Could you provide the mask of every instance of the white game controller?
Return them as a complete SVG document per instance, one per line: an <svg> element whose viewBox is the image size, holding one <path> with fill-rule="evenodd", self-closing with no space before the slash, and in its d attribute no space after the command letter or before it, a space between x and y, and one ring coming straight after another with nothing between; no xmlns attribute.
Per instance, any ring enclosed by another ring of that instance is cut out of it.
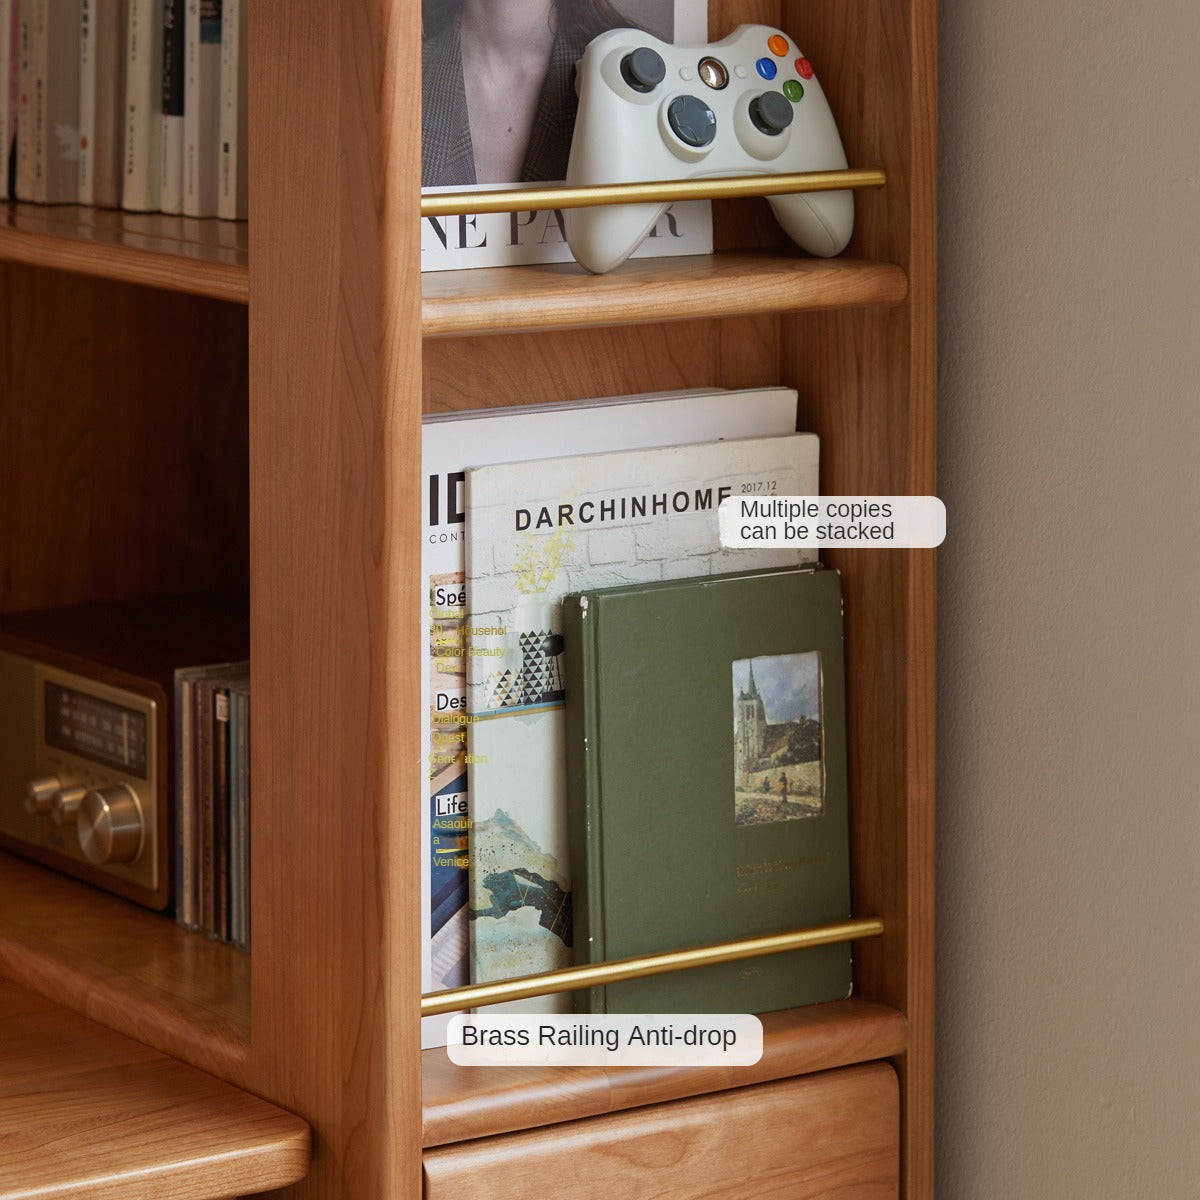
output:
<svg viewBox="0 0 1200 1200"><path fill-rule="evenodd" d="M638 30L614 29L592 40L578 65L579 105L567 173L568 185L641 182L724 175L777 174L846 168L847 162L834 118L810 63L786 35L765 25L743 25L721 42L698 46L673 46ZM639 246L668 205L641 202L564 210L567 241L577 261L591 272L604 273L619 265ZM841 190L769 197L769 201L782 228L802 248L820 257L838 254L846 247L854 228L853 192Z"/></svg>

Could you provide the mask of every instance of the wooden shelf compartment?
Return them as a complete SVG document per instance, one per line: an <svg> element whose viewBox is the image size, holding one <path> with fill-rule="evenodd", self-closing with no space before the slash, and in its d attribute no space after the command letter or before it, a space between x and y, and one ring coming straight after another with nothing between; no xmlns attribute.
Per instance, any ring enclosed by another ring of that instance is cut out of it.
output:
<svg viewBox="0 0 1200 1200"><path fill-rule="evenodd" d="M139 214L77 206L45 206L9 203L0 208L0 259L245 304L249 301L247 223L151 214Z"/></svg>
<svg viewBox="0 0 1200 1200"><path fill-rule="evenodd" d="M451 1063L444 1048L422 1052L423 1096L423 1144L425 1148L538 1127L891 1057L903 1053L907 1046L907 1020L899 1011L872 1001L855 998L763 1015L764 1053L755 1066L696 1068L664 1067L459 1067Z"/></svg>
<svg viewBox="0 0 1200 1200"><path fill-rule="evenodd" d="M0 982L0 1189L0 1200L35 1200L68 1195L79 1200L199 1200L253 1193L294 1183L308 1172L311 1150L311 1131L302 1119L10 983Z"/></svg>
<svg viewBox="0 0 1200 1200"><path fill-rule="evenodd" d="M823 310L898 305L906 299L908 287L904 269L888 263L845 258L820 259L747 252L726 252L711 255L632 260L606 275L589 275L575 263L425 273L422 277L422 329L426 338L472 334L539 332L808 310Z"/></svg>
<svg viewBox="0 0 1200 1200"><path fill-rule="evenodd" d="M250 956L234 948L180 928L170 915L155 913L17 857L0 853L0 974L75 1011L200 1068L225 1077L233 1076L248 1050L250 1033Z"/></svg>

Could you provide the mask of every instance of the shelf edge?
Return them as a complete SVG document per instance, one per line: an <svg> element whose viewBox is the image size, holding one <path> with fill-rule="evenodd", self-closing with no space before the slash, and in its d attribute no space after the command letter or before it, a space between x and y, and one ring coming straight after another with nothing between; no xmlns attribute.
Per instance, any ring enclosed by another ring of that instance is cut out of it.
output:
<svg viewBox="0 0 1200 1200"><path fill-rule="evenodd" d="M761 1061L751 1067L675 1068L636 1067L608 1068L466 1068L452 1065L444 1049L423 1051L423 1144L425 1148L560 1123L566 1121L891 1057L903 1053L907 1046L907 1021L902 1012L861 998L840 1001L763 1015L764 1051Z"/></svg>
<svg viewBox="0 0 1200 1200"><path fill-rule="evenodd" d="M249 273L247 267L203 260L184 255L109 244L9 226L0 229L0 260L36 267L62 270L95 278L147 286L245 305L249 299Z"/></svg>

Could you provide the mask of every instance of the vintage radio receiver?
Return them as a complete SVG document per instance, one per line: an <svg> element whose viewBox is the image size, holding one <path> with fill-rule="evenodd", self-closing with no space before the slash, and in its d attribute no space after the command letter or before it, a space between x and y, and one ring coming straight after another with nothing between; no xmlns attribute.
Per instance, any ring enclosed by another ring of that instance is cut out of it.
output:
<svg viewBox="0 0 1200 1200"><path fill-rule="evenodd" d="M152 908L165 909L171 900L173 755L173 678L175 668L249 657L246 616L188 601L106 605L4 616L0 621L0 845Z"/></svg>

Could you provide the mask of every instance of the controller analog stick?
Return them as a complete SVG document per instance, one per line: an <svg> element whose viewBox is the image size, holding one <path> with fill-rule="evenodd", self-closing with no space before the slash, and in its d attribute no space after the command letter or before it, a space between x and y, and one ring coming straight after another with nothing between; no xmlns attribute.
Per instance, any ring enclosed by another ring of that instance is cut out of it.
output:
<svg viewBox="0 0 1200 1200"><path fill-rule="evenodd" d="M749 115L752 122L758 130L765 134L773 136L780 134L791 124L794 115L791 103L781 93L774 91L767 91L753 100L749 106Z"/></svg>
<svg viewBox="0 0 1200 1200"><path fill-rule="evenodd" d="M641 93L649 93L662 82L666 74L664 59L654 50L648 47L640 47L625 55L620 65L621 74L627 84L633 89Z"/></svg>
<svg viewBox="0 0 1200 1200"><path fill-rule="evenodd" d="M696 96L684 95L674 99L668 107L667 118L672 130L687 145L696 148L702 148L709 145L714 139L716 131L716 117L711 108Z"/></svg>

